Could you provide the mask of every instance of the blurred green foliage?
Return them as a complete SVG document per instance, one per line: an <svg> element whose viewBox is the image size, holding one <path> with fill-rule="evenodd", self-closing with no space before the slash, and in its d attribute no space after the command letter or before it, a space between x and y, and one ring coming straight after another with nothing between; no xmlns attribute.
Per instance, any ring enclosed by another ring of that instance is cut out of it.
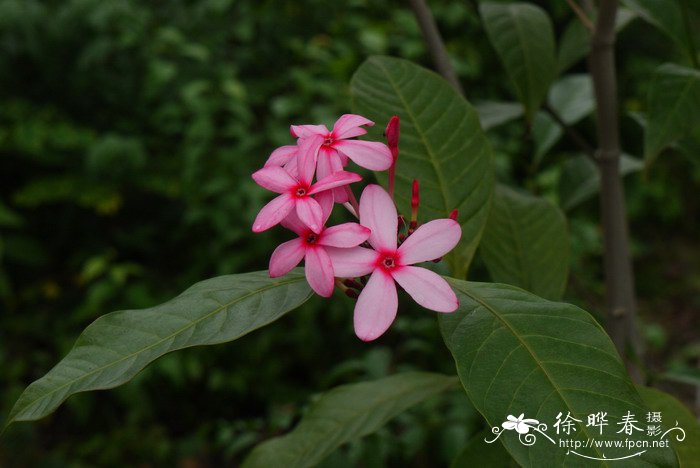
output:
<svg viewBox="0 0 700 468"><path fill-rule="evenodd" d="M248 177L277 145L289 144L288 124L325 122L349 110L348 84L351 74L368 55L381 53L430 64L415 20L403 1L383 0L320 1L186 0L0 0L0 389L0 417L4 417L24 386L42 375L67 352L82 328L107 311L150 306L165 301L196 281L214 275L264 269L273 247L286 237L280 229L253 237L249 225L268 195ZM344 382L380 377L404 368L454 372L453 362L441 342L434 315L406 304L390 334L370 346L353 337L350 299L316 300L270 327L231 344L168 355L120 389L76 396L54 415L34 424L19 424L0 439L0 466L234 466L256 442L287 430L296 422L314 393ZM660 159L649 176L630 175L628 200L643 316L651 342L652 377L666 371L667 360L678 374L697 356L694 313L700 306L696 292L700 282L697 222L700 200L695 195L700 178L697 151L682 145ZM455 393L403 415L376 434L341 450L329 459L326 466L446 465L482 425L462 393ZM430 1L469 100L513 101L514 94L480 24L475 2ZM635 20L620 34L619 53L624 151L641 156L642 130L632 112L643 111L650 72L665 60L684 60L681 52L648 25ZM535 163L533 138L519 121L490 130L500 179L545 195L556 201L563 163L577 154L575 146L564 137ZM595 199L570 211L572 270L567 299L593 310L602 305L601 250ZM559 39L573 17L564 2L543 0ZM593 140L594 126L590 115L577 125L580 131ZM477 262L471 279L489 279ZM571 71L586 72L581 61Z"/></svg>

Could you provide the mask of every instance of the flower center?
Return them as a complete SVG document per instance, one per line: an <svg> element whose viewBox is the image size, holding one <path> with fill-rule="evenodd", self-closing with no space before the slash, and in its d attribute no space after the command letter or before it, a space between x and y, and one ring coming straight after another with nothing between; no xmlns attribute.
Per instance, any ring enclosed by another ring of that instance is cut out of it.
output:
<svg viewBox="0 0 700 468"><path fill-rule="evenodd" d="M318 239L318 235L312 232L308 234L307 233L305 240L307 244L314 244Z"/></svg>
<svg viewBox="0 0 700 468"><path fill-rule="evenodd" d="M305 196L307 192L305 187L298 187L295 192L295 193L297 197L301 197Z"/></svg>
<svg viewBox="0 0 700 468"><path fill-rule="evenodd" d="M395 259L392 257L384 257L382 261L382 265L386 268L389 269L394 268L396 265Z"/></svg>
<svg viewBox="0 0 700 468"><path fill-rule="evenodd" d="M324 140L323 145L326 146L330 146L333 144L334 140L334 138L333 137L329 135Z"/></svg>

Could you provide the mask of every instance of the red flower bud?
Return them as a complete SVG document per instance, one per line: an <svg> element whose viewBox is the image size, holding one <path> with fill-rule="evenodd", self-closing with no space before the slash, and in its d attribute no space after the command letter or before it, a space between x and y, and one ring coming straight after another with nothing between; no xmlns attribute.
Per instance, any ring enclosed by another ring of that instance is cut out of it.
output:
<svg viewBox="0 0 700 468"><path fill-rule="evenodd" d="M456 209L450 213L449 218L456 221L458 216L458 210Z"/></svg>
<svg viewBox="0 0 700 468"><path fill-rule="evenodd" d="M400 120L398 115L392 116L387 125L385 132L388 146L390 149L395 162L398 155L398 144L400 132Z"/></svg>

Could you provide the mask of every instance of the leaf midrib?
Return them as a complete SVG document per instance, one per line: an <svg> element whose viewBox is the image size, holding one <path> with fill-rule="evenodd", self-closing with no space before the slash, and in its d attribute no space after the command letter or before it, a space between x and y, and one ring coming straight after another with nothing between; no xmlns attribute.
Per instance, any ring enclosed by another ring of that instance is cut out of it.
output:
<svg viewBox="0 0 700 468"><path fill-rule="evenodd" d="M232 306L238 302L242 301L256 294L261 293L269 289L283 286L303 280L303 276L294 279L278 282L266 286L252 291L229 302L221 305L211 312L193 321L189 322L186 326L155 342L150 345L110 363L95 369L63 384L25 404L23 409L21 408L9 417L5 427L9 426L13 422L18 420L16 416L38 402L47 398L55 393L88 377L104 370L110 367L140 354L163 343L164 342L180 334L204 320ZM78 347L75 346L66 357ZM41 378L37 383L44 379L48 374ZM189 347L185 345L182 349ZM114 388L112 387L103 387L106 388Z"/></svg>
<svg viewBox="0 0 700 468"><path fill-rule="evenodd" d="M687 76L688 80L684 85L682 90L673 104L672 108L672 112L666 113L669 117L662 123L660 131L658 132L663 138L667 138L668 133L668 129L672 120L674 120L681 103L685 100L687 94L694 86L698 80L698 78L693 76ZM654 152L647 155L647 159L650 161L656 158L663 148L668 145L668 142L659 147L658 138L655 144ZM672 75L664 70L664 71L660 72L668 78ZM685 78L674 73L673 76L680 78ZM657 96L659 94L657 90Z"/></svg>
<svg viewBox="0 0 700 468"><path fill-rule="evenodd" d="M547 371L544 366L540 365L535 353L506 320L503 319L498 312L476 295L458 286L453 284L453 285L463 293L479 304L487 310L504 325L521 344L525 350L529 353L539 369L542 371L554 390L564 403L568 410L574 410L572 406L564 396L560 389L554 382L554 381ZM584 434L591 438L592 436L586 428L586 426L578 424ZM596 452L602 456L605 455L596 447L594 447ZM609 466L609 463L604 463L604 466Z"/></svg>
<svg viewBox="0 0 700 468"><path fill-rule="evenodd" d="M440 192L443 203L443 207L445 212L449 211L448 201L445 194L446 188L443 175L440 170L437 164L435 155L429 143L418 122L417 118L412 111L395 81L388 71L380 61L376 60L374 62L382 71L390 85L400 100L407 114L411 120L416 131L427 152L431 164L438 180L440 187Z"/></svg>

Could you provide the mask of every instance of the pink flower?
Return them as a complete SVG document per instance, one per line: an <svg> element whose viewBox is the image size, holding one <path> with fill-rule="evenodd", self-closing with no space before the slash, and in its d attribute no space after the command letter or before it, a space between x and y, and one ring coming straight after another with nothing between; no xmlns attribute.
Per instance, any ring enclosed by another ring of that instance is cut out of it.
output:
<svg viewBox="0 0 700 468"><path fill-rule="evenodd" d="M398 303L395 281L421 306L439 312L452 312L459 307L458 299L446 281L437 274L427 269L413 266L413 264L440 258L455 247L461 236L461 226L453 219L440 219L431 221L419 227L397 249L397 233L398 223L395 205L385 190L377 185L368 185L361 196L360 205L360 223L371 230L369 241L374 250L358 247L347 249L328 248L336 276L350 278L372 274L360 295L354 311L354 325L357 336L364 341L374 340L383 334L396 318Z"/></svg>
<svg viewBox="0 0 700 468"><path fill-rule="evenodd" d="M310 125L290 126L290 132L294 137L304 139L316 135L321 136L323 140L318 154L317 169L318 177L323 178L342 170L348 163L348 158L360 166L375 171L382 171L388 169L393 163L392 153L386 145L380 142L349 140L351 138L368 133L362 126L374 126L373 122L361 116L352 114L343 114L335 123L331 132L323 125ZM335 202L342 203L349 200L345 189L334 190Z"/></svg>
<svg viewBox="0 0 700 468"><path fill-rule="evenodd" d="M264 167L273 166L283 166L287 172L294 176L297 176L297 163L298 145L285 145L274 150L270 155L264 165Z"/></svg>
<svg viewBox="0 0 700 468"><path fill-rule="evenodd" d="M253 179L261 186L267 189L280 194L261 209L256 218L252 227L253 232L262 232L281 222L294 209L300 220L317 233L321 232L323 221L323 214L320 205L312 196L334 188L344 186L362 179L359 175L341 170L319 180L312 185L318 148L322 142L322 137L316 135L299 141L299 147L297 157L297 176L291 175L281 167L275 165L271 165L259 170L252 175Z"/></svg>
<svg viewBox="0 0 700 468"><path fill-rule="evenodd" d="M334 286L334 272L331 260L326 250L327 246L341 249L355 247L367 240L370 234L369 229L356 223L347 223L326 228L324 227L318 232L313 231L301 222L293 211L283 222L282 225L295 232L299 237L279 245L272 254L269 266L270 277L277 277L285 275L303 259L305 260L305 273L308 283L316 293L324 297L331 297ZM330 192L325 192L318 197L323 211L323 223L325 224L332 209L333 198Z"/></svg>

